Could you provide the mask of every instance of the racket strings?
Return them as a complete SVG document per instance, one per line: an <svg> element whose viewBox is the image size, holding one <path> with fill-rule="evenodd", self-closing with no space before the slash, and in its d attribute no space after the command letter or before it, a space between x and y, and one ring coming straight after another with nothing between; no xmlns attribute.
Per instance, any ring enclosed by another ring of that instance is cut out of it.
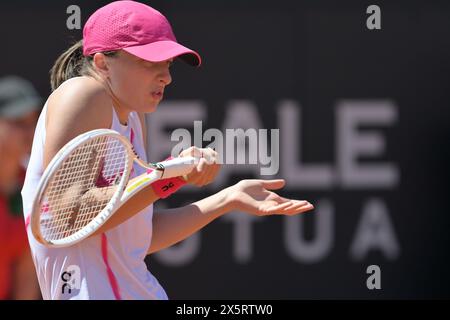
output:
<svg viewBox="0 0 450 320"><path fill-rule="evenodd" d="M75 149L64 161L56 171L51 182L44 192L42 207L46 209L41 212L40 224L43 237L49 240L56 240L70 236L85 226L105 208L113 196L119 182L122 178L127 162L128 153L126 147L116 138L109 136L102 136L93 139Z"/></svg>

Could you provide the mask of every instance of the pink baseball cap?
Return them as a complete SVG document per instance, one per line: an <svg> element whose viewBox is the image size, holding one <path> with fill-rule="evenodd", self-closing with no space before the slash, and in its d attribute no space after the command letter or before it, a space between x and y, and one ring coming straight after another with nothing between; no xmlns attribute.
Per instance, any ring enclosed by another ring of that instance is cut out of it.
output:
<svg viewBox="0 0 450 320"><path fill-rule="evenodd" d="M90 16L83 29L83 54L86 56L99 52L119 50L121 49L142 59L153 62L158 62L167 60L172 58L179 57L190 65L196 66L200 66L201 62L201 58L199 54L192 50L179 44L174 35L169 22L160 12L144 4L133 1L115 1L97 10Z"/></svg>

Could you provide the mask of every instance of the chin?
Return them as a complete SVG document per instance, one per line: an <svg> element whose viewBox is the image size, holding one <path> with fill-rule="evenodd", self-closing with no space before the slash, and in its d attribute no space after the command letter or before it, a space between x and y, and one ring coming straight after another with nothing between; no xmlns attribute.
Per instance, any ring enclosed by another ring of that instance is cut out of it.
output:
<svg viewBox="0 0 450 320"><path fill-rule="evenodd" d="M152 104L150 105L145 107L144 109L145 111L143 112L147 113L150 113L156 111L157 107L157 104Z"/></svg>

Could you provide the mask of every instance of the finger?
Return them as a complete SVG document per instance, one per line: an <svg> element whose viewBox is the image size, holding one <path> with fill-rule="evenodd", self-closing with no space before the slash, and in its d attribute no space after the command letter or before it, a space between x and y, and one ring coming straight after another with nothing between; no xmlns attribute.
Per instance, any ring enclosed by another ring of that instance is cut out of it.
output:
<svg viewBox="0 0 450 320"><path fill-rule="evenodd" d="M307 204L309 205L303 206L300 208L296 210L295 211L296 214L301 213L303 213L314 209L314 206L311 204Z"/></svg>
<svg viewBox="0 0 450 320"><path fill-rule="evenodd" d="M289 210L296 207L300 207L310 204L308 201L304 200L290 200L292 202L291 206L285 209L285 210ZM288 200L289 202L289 199L287 199Z"/></svg>
<svg viewBox="0 0 450 320"><path fill-rule="evenodd" d="M272 191L270 191L264 190L263 193L268 194L268 199L275 201L278 203L284 203L290 201L294 201L294 200L286 198L280 196L276 193Z"/></svg>
<svg viewBox="0 0 450 320"><path fill-rule="evenodd" d="M202 158L202 150L204 150L195 146L192 146L187 149L186 150L186 156L190 156L196 158L196 159L201 158Z"/></svg>
<svg viewBox="0 0 450 320"><path fill-rule="evenodd" d="M216 152L212 149L209 146L208 148L202 149L202 157L205 158L208 164L211 165L216 161Z"/></svg>
<svg viewBox="0 0 450 320"><path fill-rule="evenodd" d="M198 182L197 181L198 186L202 186L206 184L207 184L208 178L210 174L210 168L208 167L206 167L200 174Z"/></svg>
<svg viewBox="0 0 450 320"><path fill-rule="evenodd" d="M203 160L206 160L206 164L201 164L205 166L205 172L202 172L203 177L201 183L205 184L209 184L212 180L213 181L218 172L220 168L220 166L217 161L217 159L213 156L205 155L208 157ZM209 153L215 153L215 151L210 148L206 149L205 150Z"/></svg>
<svg viewBox="0 0 450 320"><path fill-rule="evenodd" d="M264 214L275 214L280 213L287 207L291 206L291 202L287 202L273 206L270 207L264 210L262 210Z"/></svg>
<svg viewBox="0 0 450 320"><path fill-rule="evenodd" d="M298 205L291 208L287 209L283 212L283 214L288 215L292 215L306 212L311 210L315 208L314 207L312 204L309 203L305 205Z"/></svg>
<svg viewBox="0 0 450 320"><path fill-rule="evenodd" d="M211 182L211 181L213 174L213 170L212 166L206 164L204 159L203 159L201 171L197 171L198 178L195 183L198 186L203 186Z"/></svg>
<svg viewBox="0 0 450 320"><path fill-rule="evenodd" d="M181 151L179 155L181 157L194 156L195 148L196 147L192 146L186 149Z"/></svg>
<svg viewBox="0 0 450 320"><path fill-rule="evenodd" d="M202 175L202 177L199 183L202 185L206 185L210 183L214 180L215 175L217 174L217 170L216 165L210 165L206 167L205 171Z"/></svg>
<svg viewBox="0 0 450 320"><path fill-rule="evenodd" d="M267 189L270 190L275 190L283 188L285 184L285 180L283 179L274 179L272 180L259 180L262 182L262 186Z"/></svg>
<svg viewBox="0 0 450 320"><path fill-rule="evenodd" d="M196 168L199 173L203 173L203 172L207 166L207 162L206 159L202 158L199 161L199 163Z"/></svg>
<svg viewBox="0 0 450 320"><path fill-rule="evenodd" d="M188 180L190 184L197 185L200 179L201 179L201 175L197 170L197 168L194 168L190 174L188 174Z"/></svg>

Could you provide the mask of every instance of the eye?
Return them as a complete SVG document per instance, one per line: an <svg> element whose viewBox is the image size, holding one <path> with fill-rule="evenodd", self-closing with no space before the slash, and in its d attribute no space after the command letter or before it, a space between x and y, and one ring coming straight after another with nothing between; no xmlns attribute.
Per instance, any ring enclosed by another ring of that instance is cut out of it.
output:
<svg viewBox="0 0 450 320"><path fill-rule="evenodd" d="M153 67L154 63L151 63L153 62L143 60L143 66L147 68L149 68Z"/></svg>
<svg viewBox="0 0 450 320"><path fill-rule="evenodd" d="M173 67L174 62L173 58L172 60L167 61L167 62L169 69L172 65Z"/></svg>

